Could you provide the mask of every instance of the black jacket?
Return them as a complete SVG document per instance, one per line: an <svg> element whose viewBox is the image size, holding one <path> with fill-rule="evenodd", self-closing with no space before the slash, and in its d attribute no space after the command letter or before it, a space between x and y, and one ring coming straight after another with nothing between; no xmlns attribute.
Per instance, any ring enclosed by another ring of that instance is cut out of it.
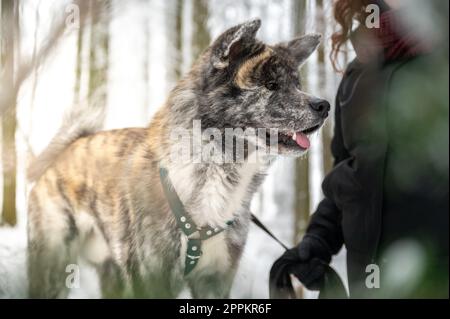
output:
<svg viewBox="0 0 450 319"><path fill-rule="evenodd" d="M437 57L429 56L380 66L374 65L364 65L355 60L348 66L337 93L335 108L335 131L331 147L335 162L334 168L323 181L324 198L313 215L306 234L319 239L328 246L331 254L335 254L346 244L350 294L360 295L360 290L365 291L366 266L373 263L382 266L383 261L381 257L384 250L399 239L410 238L421 243L431 255L436 256L439 264L448 267L448 63L446 71L438 62ZM448 269L444 271L444 282L448 283Z"/></svg>

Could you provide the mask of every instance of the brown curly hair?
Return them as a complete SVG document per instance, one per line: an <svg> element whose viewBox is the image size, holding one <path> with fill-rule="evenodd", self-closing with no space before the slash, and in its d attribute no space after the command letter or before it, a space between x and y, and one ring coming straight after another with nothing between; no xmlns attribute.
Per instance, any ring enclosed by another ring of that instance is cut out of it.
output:
<svg viewBox="0 0 450 319"><path fill-rule="evenodd" d="M367 16L365 10L366 6L372 2L371 0L335 0L333 6L333 12L334 18L338 25L339 29L331 35L332 45L332 49L330 53L330 57L333 67L336 71L341 72L342 70L338 65L338 55L342 52L341 47L347 42L351 35L353 23L355 22L363 23Z"/></svg>

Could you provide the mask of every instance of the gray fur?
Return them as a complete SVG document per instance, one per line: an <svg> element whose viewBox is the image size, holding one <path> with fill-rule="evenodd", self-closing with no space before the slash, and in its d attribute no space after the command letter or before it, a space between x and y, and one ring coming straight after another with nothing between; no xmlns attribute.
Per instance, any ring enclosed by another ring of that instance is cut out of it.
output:
<svg viewBox="0 0 450 319"><path fill-rule="evenodd" d="M297 38L288 42L284 44L291 54L296 60L300 67L307 59L316 49L320 45L321 34L309 34Z"/></svg>

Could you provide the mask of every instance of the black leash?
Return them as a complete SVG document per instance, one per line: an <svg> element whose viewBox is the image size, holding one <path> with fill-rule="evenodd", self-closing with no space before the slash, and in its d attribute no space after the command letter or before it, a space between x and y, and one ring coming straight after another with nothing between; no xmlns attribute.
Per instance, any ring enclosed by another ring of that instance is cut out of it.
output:
<svg viewBox="0 0 450 319"><path fill-rule="evenodd" d="M288 250L288 247L271 232L254 214L251 214L251 219L253 223L266 233L282 246L285 250Z"/></svg>

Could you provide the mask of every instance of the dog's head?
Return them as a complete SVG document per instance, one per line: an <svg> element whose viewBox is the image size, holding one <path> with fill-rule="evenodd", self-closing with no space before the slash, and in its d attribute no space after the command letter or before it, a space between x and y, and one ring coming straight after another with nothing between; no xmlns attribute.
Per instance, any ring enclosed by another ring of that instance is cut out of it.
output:
<svg viewBox="0 0 450 319"><path fill-rule="evenodd" d="M218 37L207 50L197 65L199 81L196 91L198 97L199 115L202 122L202 128L214 127L219 129L232 128L261 128L278 130L278 150L281 154L302 155L309 147L308 135L319 129L327 118L330 107L328 102L303 92L300 82L298 69L319 45L321 35L309 34L278 45L267 45L254 38L262 22L258 19L235 26Z"/></svg>

